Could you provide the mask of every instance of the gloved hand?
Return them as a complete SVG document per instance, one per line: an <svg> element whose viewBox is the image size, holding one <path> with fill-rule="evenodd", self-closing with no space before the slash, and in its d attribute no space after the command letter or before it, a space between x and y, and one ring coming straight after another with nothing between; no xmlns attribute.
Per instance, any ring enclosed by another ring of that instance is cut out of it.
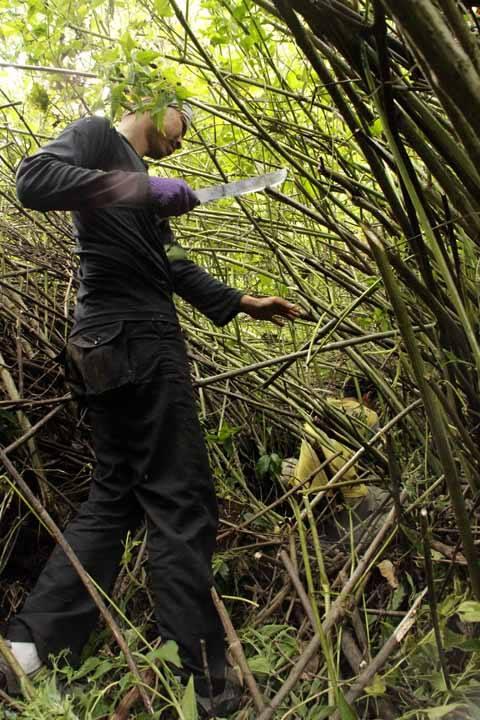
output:
<svg viewBox="0 0 480 720"><path fill-rule="evenodd" d="M180 179L171 179L155 177L149 177L149 184L152 197L155 203L157 212L160 217L165 217L178 216L187 213L200 203L194 192L184 180Z"/></svg>

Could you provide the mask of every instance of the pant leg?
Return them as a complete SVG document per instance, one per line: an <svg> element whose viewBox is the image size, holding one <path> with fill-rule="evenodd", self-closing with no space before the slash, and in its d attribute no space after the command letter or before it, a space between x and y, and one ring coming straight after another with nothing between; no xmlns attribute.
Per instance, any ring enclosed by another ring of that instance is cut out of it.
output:
<svg viewBox="0 0 480 720"><path fill-rule="evenodd" d="M213 678L223 678L225 665L223 630L210 595L212 582L211 563L217 527L217 506L206 450L197 416L184 344L177 327L144 323L128 328L128 362L133 383L89 399L89 410L98 465L89 499L74 522L67 529L66 536L91 575L108 591L113 585L122 551L121 543L141 507L147 518L150 575L156 602L155 614L161 637L177 641L186 670L201 678L203 667L200 639L205 639L210 672ZM72 660L76 660L96 621L97 612L76 574L61 550L57 547L21 612L13 622L8 638L24 640L16 634L26 627L30 631L42 659L67 647L71 650Z"/></svg>
<svg viewBox="0 0 480 720"><path fill-rule="evenodd" d="M128 423L122 411L131 388L123 387L88 400L88 418L92 425L93 441L97 462L87 501L82 504L78 515L66 528L64 535L86 570L107 593L112 590L123 551L123 543L128 531L134 531L143 515L132 489L132 472L128 462ZM60 547L56 546L36 584L20 612L10 624L7 637L11 640L34 640L41 660L48 664L48 655L69 649L69 662L77 665L82 649L97 621L98 611L77 573Z"/></svg>
<svg viewBox="0 0 480 720"><path fill-rule="evenodd" d="M183 339L177 331L163 331L157 350L162 360L150 381L138 387L135 396L136 408L129 408L129 414L136 417L130 428L131 449L130 460L136 476L134 492L146 515L149 568L150 580L155 599L155 614L160 635L165 639L173 639L178 643L181 657L187 671L195 674L198 688L204 673L200 640L205 639L210 675L222 682L225 670L224 632L210 593L213 582L211 563L215 545L218 516L216 498L205 445L197 414Z"/></svg>

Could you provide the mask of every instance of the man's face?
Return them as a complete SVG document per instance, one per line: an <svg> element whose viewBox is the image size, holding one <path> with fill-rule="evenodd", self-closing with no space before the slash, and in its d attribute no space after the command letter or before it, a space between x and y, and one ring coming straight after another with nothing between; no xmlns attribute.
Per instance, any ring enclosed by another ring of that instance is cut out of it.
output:
<svg viewBox="0 0 480 720"><path fill-rule="evenodd" d="M147 155L153 159L160 159L169 156L176 150L181 148L181 144L184 133L184 124L182 116L178 109L171 107L167 107L163 119L161 131L157 129L153 121L150 122L147 135L149 143Z"/></svg>

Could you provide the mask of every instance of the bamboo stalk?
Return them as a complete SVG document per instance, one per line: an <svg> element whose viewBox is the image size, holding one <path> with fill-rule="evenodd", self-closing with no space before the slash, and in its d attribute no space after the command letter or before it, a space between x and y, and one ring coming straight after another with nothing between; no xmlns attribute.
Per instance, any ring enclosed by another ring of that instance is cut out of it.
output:
<svg viewBox="0 0 480 720"><path fill-rule="evenodd" d="M443 92L447 93L452 102L458 109L466 123L470 125L477 138L480 126L472 110L474 106L480 108L480 78L470 58L452 36L441 14L430 0L406 0L400 4L390 0L382 0L383 4L412 39L413 46L425 59L431 71L430 77L434 85L442 88L441 99L448 115L450 111L450 104L444 104ZM471 159L477 165L479 158L479 152L475 152ZM449 62L444 61L448 56Z"/></svg>
<svg viewBox="0 0 480 720"><path fill-rule="evenodd" d="M99 78L96 74L73 70L66 69L58 67L54 67L24 64L0 62L0 67L18 69L38 72L42 72L67 75L72 76L77 76L95 79Z"/></svg>
<svg viewBox="0 0 480 720"><path fill-rule="evenodd" d="M42 461L39 454L34 437L35 432L26 416L21 410L17 410L17 416L19 424L23 431L23 436L27 444L28 451L33 469L37 477L39 487L43 503L49 505L51 500L51 491L48 485ZM8 395L13 402L18 402L21 398L14 380L6 364L2 354L0 351L0 377Z"/></svg>
<svg viewBox="0 0 480 720"><path fill-rule="evenodd" d="M422 508L420 512L420 521L423 540L426 576L427 580L428 597L433 628L441 667L447 689L451 693L452 687L447 666L443 645L439 620L434 578L431 550L430 535L428 523L428 515L426 509Z"/></svg>
<svg viewBox="0 0 480 720"><path fill-rule="evenodd" d="M455 462L446 430L442 409L426 381L425 366L417 345L409 316L382 246L370 228L363 228L369 242L383 278L403 336L406 348L412 363L412 368L422 397L436 449L444 470L450 497L461 536L465 556L467 560L472 587L475 597L480 600L480 565L478 556L472 536L469 518L467 513Z"/></svg>

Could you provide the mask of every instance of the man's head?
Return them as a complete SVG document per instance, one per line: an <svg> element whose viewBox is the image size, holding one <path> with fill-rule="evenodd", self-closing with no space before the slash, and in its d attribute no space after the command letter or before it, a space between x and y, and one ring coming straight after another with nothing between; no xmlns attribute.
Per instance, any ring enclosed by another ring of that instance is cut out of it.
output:
<svg viewBox="0 0 480 720"><path fill-rule="evenodd" d="M181 148L182 140L192 121L192 108L186 103L180 104L173 101L164 111L160 127L159 129L148 111L140 114L129 112L122 118L118 129L130 142L141 156L147 156L153 159L161 159L170 155L177 150Z"/></svg>
<svg viewBox="0 0 480 720"><path fill-rule="evenodd" d="M368 406L372 404L377 394L377 389L374 383L366 377L358 377L356 378L350 377L346 382L343 389L344 398L353 398L357 399L359 394L363 402Z"/></svg>
<svg viewBox="0 0 480 720"><path fill-rule="evenodd" d="M147 112L146 135L148 142L148 148L145 154L154 159L160 159L168 156L177 150L181 148L182 139L186 131L186 126L179 108L168 106L164 113L160 129L158 129L155 123Z"/></svg>

